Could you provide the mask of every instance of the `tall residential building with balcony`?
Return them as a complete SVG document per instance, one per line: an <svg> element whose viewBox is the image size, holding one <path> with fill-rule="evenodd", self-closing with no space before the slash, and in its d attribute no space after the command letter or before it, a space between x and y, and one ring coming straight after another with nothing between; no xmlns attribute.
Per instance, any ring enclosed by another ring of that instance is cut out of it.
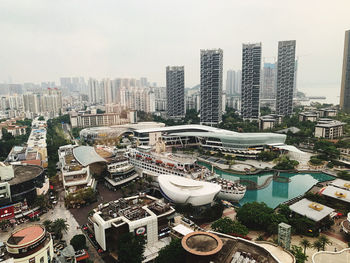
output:
<svg viewBox="0 0 350 263"><path fill-rule="evenodd" d="M185 96L184 73L184 66L167 66L166 69L166 86L167 108L167 116L170 118L181 118L185 116Z"/></svg>
<svg viewBox="0 0 350 263"><path fill-rule="evenodd" d="M201 103L200 110L200 120L201 124L212 125L216 125L222 121L222 85L223 63L223 49L214 49L212 50L201 50L201 57L200 62L201 66L200 79L200 99Z"/></svg>
<svg viewBox="0 0 350 263"><path fill-rule="evenodd" d="M345 112L350 113L350 30L347 30L345 33L344 53L343 57L343 61L342 78L341 85L340 104L340 108L345 111Z"/></svg>
<svg viewBox="0 0 350 263"><path fill-rule="evenodd" d="M259 116L260 75L261 59L261 55L262 47L261 43L255 43L251 44L243 44L242 51L242 86L241 84L242 94L241 111L243 119L250 120L257 120Z"/></svg>
<svg viewBox="0 0 350 263"><path fill-rule="evenodd" d="M293 95L295 75L295 58L296 40L291 40L289 41L279 41L278 46L277 76L276 104L276 114L286 116L290 116L293 111Z"/></svg>

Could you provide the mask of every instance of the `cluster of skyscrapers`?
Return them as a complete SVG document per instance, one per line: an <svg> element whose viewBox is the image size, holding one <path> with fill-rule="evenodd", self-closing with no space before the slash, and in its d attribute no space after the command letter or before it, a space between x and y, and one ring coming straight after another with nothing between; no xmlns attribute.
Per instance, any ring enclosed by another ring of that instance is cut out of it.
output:
<svg viewBox="0 0 350 263"><path fill-rule="evenodd" d="M42 115L50 117L58 116L61 111L61 114L63 109L62 100L62 94L60 89L56 88L48 88L41 92L27 92L23 94L16 94L8 96L4 96L0 98L0 111L6 111L10 113L8 117L16 117L24 114L28 118L32 118L38 115Z"/></svg>
<svg viewBox="0 0 350 263"><path fill-rule="evenodd" d="M293 106L293 94L295 93L296 63L295 57L296 41L291 41L280 41L278 45L278 54L277 65L273 64L267 64L261 71L261 61L262 47L261 43L243 44L242 49L242 71L236 72L230 69L227 73L226 86L226 92L227 96L236 95L241 95L241 116L247 120L258 120L259 114L261 87L262 83L266 88L263 97L276 100L276 113L284 116L292 114ZM200 57L200 123L208 125L215 125L222 121L222 114L224 110L225 100L223 92L223 52L220 48L211 50L201 50ZM167 113L168 117L174 118L183 117L185 108L184 101L184 67L167 67L166 79L167 97Z"/></svg>
<svg viewBox="0 0 350 263"><path fill-rule="evenodd" d="M143 111L148 112L156 112L157 99L156 97L159 93L155 83L153 83L153 88L146 78L137 79L127 78L123 79L119 78L111 80L112 79L104 79L100 81L95 79L90 78L88 82L89 98L89 102L96 105L101 104L117 104L126 109ZM167 99L165 97L161 99Z"/></svg>
<svg viewBox="0 0 350 263"><path fill-rule="evenodd" d="M166 66L166 87L157 87L156 83L151 83L144 77L139 79L129 78L104 79L100 80L90 78L87 83L82 77L68 77L60 78L60 90L57 89L54 82L42 82L41 86L28 83L20 84L0 84L0 94L8 94L0 98L0 110L15 110L50 116L56 116L63 107L62 96L76 94L80 100L91 105L116 105L123 109L150 112L166 112L168 118L184 118L186 110L193 109L200 112L200 123L208 125L215 125L221 122L223 113L226 105L235 108L240 112L243 119L250 120L258 120L260 113L260 106L267 102L274 105L276 114L283 116L291 115L293 111L293 99L296 95L297 62L296 57L296 40L278 42L278 48L277 61L264 62L262 68L262 43L256 43L242 44L242 70L228 70L226 80L226 93L223 89L223 49L200 50L200 85L191 89L185 89L185 71L184 66ZM350 29L345 34L344 54L340 101L340 107L345 111L350 112ZM74 107L75 100L66 101L67 107Z"/></svg>

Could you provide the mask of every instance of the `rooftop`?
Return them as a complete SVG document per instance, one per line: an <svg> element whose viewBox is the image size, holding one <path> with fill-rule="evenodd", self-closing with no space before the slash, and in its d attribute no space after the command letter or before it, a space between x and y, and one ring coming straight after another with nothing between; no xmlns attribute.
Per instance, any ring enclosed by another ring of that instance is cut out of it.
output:
<svg viewBox="0 0 350 263"><path fill-rule="evenodd" d="M294 262L292 256L285 252L279 252L282 254L281 258L286 260L280 260L266 248L254 242L214 232L192 232L184 237L182 240L182 245L186 251L195 257L188 257L190 263L194 263L203 259L203 262L216 262L225 263L240 262L251 263L259 262L263 263ZM209 256L209 258L205 257ZM208 261L204 260L208 259Z"/></svg>
<svg viewBox="0 0 350 263"><path fill-rule="evenodd" d="M324 195L330 197L350 203L350 191L348 190L343 189L338 187L331 186L327 186L323 191L322 189L322 195Z"/></svg>
<svg viewBox="0 0 350 263"><path fill-rule="evenodd" d="M202 256L206 256L213 255L217 253L222 249L223 245L223 243L219 237L211 233L205 232L201 232L197 231L199 232L192 232L183 237L182 242L181 242L184 249L188 252L195 255Z"/></svg>
<svg viewBox="0 0 350 263"><path fill-rule="evenodd" d="M345 180L337 178L338 179L333 180L335 181L330 182L330 184L337 187L342 188L346 190L350 190L350 181Z"/></svg>
<svg viewBox="0 0 350 263"><path fill-rule="evenodd" d="M288 207L292 210L292 211L303 216L305 216L310 219L316 222L320 221L321 220L330 214L334 211L334 209L309 200L305 198L295 203Z"/></svg>
<svg viewBox="0 0 350 263"><path fill-rule="evenodd" d="M141 195L127 198L121 198L115 201L112 201L107 204L103 206L100 205L96 210L104 221L108 221L119 217L123 217L131 221L138 220L150 216L149 211L150 211L157 215L163 214L171 209L169 205L162 202L156 198L152 198L146 195ZM147 207L148 211L144 209L145 205Z"/></svg>
<svg viewBox="0 0 350 263"><path fill-rule="evenodd" d="M20 229L12 233L8 240L7 239L7 244L12 245L25 245L33 242L37 240L42 237L45 233L45 229L42 226L38 225L33 225L28 227Z"/></svg>
<svg viewBox="0 0 350 263"><path fill-rule="evenodd" d="M100 162L106 162L106 160L96 153L94 147L86 146L78 146L80 147L73 148L73 152L74 156L79 163L84 166L87 166L93 163Z"/></svg>
<svg viewBox="0 0 350 263"><path fill-rule="evenodd" d="M346 124L337 120L330 119L329 121L327 120L322 120L320 119L318 123L317 122L316 127L320 127L329 128L339 126L345 125Z"/></svg>
<svg viewBox="0 0 350 263"><path fill-rule="evenodd" d="M13 167L14 175L13 180L12 178L9 182L9 184L13 185L18 184L35 178L42 173L44 169L42 167L34 165L15 165L11 167Z"/></svg>

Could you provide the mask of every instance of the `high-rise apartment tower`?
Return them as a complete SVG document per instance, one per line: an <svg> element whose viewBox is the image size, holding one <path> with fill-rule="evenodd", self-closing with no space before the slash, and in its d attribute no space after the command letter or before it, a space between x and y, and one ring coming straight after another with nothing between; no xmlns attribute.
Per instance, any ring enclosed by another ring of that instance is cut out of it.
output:
<svg viewBox="0 0 350 263"><path fill-rule="evenodd" d="M243 44L242 51L242 79L241 92L242 96L241 101L241 111L243 119L250 120L254 120L258 119L259 115L259 102L260 82L261 60L261 55L262 47L261 43L255 43L253 44Z"/></svg>
<svg viewBox="0 0 350 263"><path fill-rule="evenodd" d="M201 124L212 125L216 125L221 122L222 118L222 90L223 60L223 49L214 49L212 50L201 50L200 66L201 64L200 73L200 120Z"/></svg>
<svg viewBox="0 0 350 263"><path fill-rule="evenodd" d="M167 116L170 118L181 118L185 116L185 99L184 70L184 66L167 66L166 69L166 85L167 107Z"/></svg>
<svg viewBox="0 0 350 263"><path fill-rule="evenodd" d="M290 41L279 41L278 46L277 76L276 101L276 113L280 115L287 116L292 115L293 111L293 95L295 75L295 57L296 43L295 39Z"/></svg>

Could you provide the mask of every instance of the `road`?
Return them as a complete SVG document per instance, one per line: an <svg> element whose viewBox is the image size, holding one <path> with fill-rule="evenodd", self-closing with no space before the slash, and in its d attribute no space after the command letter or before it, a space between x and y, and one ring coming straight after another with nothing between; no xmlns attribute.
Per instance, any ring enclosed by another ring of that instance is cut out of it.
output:
<svg viewBox="0 0 350 263"><path fill-rule="evenodd" d="M78 223L70 211L65 208L64 203L64 194L62 191L58 201L54 209L40 216L40 221L34 222L30 222L16 226L15 230L16 229L21 228L34 224L41 223L46 220L54 221L55 219L62 218L66 220L69 226L67 232L63 233L63 239L67 241L68 245L73 236L79 234L83 234L80 228ZM86 245L87 244L89 255L90 253L90 258L93 262L100 263L104 262L98 254L95 249L87 239ZM8 229L8 232L0 231L0 241L7 241L10 234L14 229Z"/></svg>

